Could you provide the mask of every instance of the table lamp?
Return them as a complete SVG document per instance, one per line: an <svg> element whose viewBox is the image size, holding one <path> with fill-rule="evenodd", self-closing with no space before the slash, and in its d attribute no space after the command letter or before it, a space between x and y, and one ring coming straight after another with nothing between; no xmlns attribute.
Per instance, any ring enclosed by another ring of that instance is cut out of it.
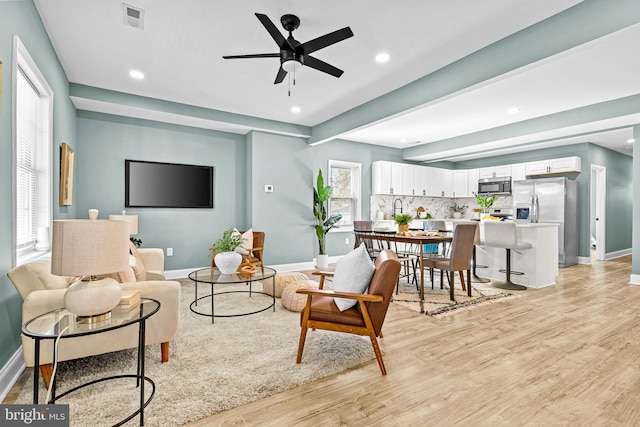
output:
<svg viewBox="0 0 640 427"><path fill-rule="evenodd" d="M129 224L129 235L134 235L138 233L138 215L126 215L126 211L122 211L122 214L109 214L109 220L116 220L127 221Z"/></svg>
<svg viewBox="0 0 640 427"><path fill-rule="evenodd" d="M83 278L71 284L64 295L65 308L76 315L78 320L83 323L91 323L106 320L111 317L111 310L119 304L121 297L121 287L114 279L98 277L102 275L122 271L128 268L129 223L124 221L86 220L54 220L53 227L51 273L60 276L79 276Z"/></svg>

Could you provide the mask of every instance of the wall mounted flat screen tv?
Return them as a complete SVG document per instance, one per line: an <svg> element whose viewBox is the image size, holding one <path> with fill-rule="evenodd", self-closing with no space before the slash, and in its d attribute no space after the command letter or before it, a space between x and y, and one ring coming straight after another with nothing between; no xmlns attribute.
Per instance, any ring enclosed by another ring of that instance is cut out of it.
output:
<svg viewBox="0 0 640 427"><path fill-rule="evenodd" d="M131 160L125 160L125 207L135 208L140 207L169 208L213 208L213 174L214 170L212 166L206 166L155 162Z"/></svg>

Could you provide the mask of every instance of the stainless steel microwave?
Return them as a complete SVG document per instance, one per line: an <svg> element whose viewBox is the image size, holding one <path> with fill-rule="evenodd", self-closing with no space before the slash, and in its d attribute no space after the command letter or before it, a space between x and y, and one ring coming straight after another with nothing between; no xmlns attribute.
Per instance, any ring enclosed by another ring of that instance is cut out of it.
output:
<svg viewBox="0 0 640 427"><path fill-rule="evenodd" d="M511 194L511 177L502 177L500 178L488 178L480 179L478 183L478 190L477 194L484 194L488 195L501 194Z"/></svg>

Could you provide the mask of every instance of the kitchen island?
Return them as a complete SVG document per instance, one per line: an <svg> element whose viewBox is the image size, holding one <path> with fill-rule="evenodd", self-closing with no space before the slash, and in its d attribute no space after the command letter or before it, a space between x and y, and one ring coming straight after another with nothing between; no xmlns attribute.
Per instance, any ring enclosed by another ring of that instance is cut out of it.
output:
<svg viewBox="0 0 640 427"><path fill-rule="evenodd" d="M512 270L511 279L513 283L520 284L530 288L540 288L556 284L556 278L558 274L558 224L554 223L516 223L518 241L530 243L533 248L516 251L511 250L511 266ZM506 270L506 250L502 248L490 247L481 245L476 248L476 256L477 266L486 266L486 268L476 268L476 274L479 276L501 281L505 280L506 275L498 270ZM484 242L484 231L481 223L480 232L481 238ZM522 271L522 275L513 273Z"/></svg>
<svg viewBox="0 0 640 427"><path fill-rule="evenodd" d="M532 248L518 251L511 250L512 282L532 288L539 288L554 285L558 274L558 223L516 223L518 240L532 244ZM479 245L476 249L476 260L477 266L487 266L475 268L478 276L500 281L504 281L506 277L505 273L498 271L506 269L506 249L498 248ZM480 224L480 232L481 240L484 241L484 234L483 223L475 220L446 218L437 220L445 221L448 229L453 229L453 225L457 223L474 222ZM393 220L374 221L373 228L392 231L397 230L397 226ZM424 220L416 219L409 224L411 229L422 229ZM519 275L512 272L521 272L525 274Z"/></svg>

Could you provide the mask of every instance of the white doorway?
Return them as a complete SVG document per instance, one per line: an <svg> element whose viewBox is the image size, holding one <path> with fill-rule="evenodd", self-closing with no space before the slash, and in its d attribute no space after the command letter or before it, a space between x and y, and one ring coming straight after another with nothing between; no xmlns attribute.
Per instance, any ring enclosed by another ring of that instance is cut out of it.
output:
<svg viewBox="0 0 640 427"><path fill-rule="evenodd" d="M590 213L590 236L591 248L595 243L595 259L601 261L606 259L605 235L606 215L606 168L602 166L591 164Z"/></svg>

